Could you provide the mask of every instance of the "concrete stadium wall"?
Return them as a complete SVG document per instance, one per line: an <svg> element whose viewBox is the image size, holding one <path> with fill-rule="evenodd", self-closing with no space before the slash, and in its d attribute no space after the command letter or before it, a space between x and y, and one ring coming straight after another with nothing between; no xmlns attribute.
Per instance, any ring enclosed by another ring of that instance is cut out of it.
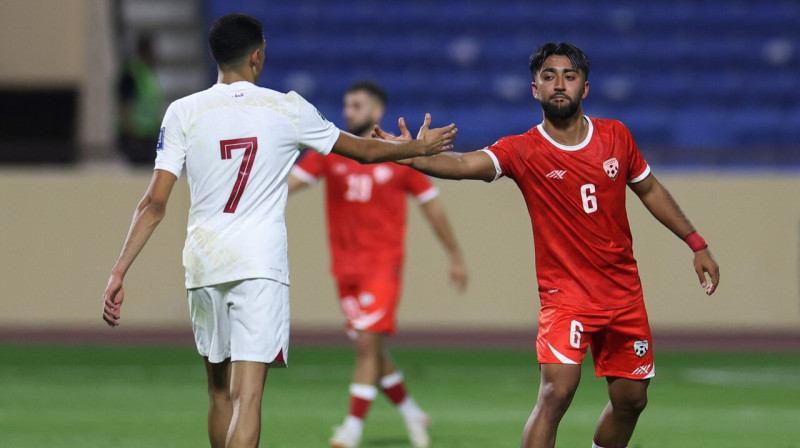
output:
<svg viewBox="0 0 800 448"><path fill-rule="evenodd" d="M706 298L696 280L688 248L652 218L634 196L630 197L628 208L652 325L658 330L727 331L796 330L800 328L800 177L797 173L725 173L693 172L664 172L661 178L711 245L722 269L722 283L716 295ZM100 299L110 269L120 249L134 208L149 181L150 171L102 170L0 170L0 248L0 282L6 290L1 299L0 328L101 328ZM522 330L535 328L537 306L531 230L522 198L513 182L502 181L496 183L436 181L466 256L471 276L468 292L461 296L448 287L445 255L414 205L410 207L407 266L399 320L403 329L439 329ZM126 297L122 325L131 328L189 328L181 262L189 189L181 179L169 205L166 217L126 278ZM294 328L335 329L342 324L329 271L321 187L294 196L287 210L292 276L292 319Z"/></svg>

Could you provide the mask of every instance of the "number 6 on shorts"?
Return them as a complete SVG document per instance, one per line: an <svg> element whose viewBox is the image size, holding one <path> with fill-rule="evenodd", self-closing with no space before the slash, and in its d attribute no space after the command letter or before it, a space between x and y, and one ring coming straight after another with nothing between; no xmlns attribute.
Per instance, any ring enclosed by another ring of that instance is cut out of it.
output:
<svg viewBox="0 0 800 448"><path fill-rule="evenodd" d="M582 333L584 329L581 323L577 320L573 320L570 325L570 345L575 348L580 348Z"/></svg>

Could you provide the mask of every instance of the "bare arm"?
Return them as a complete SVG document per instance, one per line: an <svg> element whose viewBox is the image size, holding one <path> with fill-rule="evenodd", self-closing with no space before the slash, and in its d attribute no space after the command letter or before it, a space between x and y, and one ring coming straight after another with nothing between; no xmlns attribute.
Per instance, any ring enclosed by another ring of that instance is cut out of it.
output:
<svg viewBox="0 0 800 448"><path fill-rule="evenodd" d="M493 161L489 155L483 151L475 151L464 153L455 153L449 152L427 157L419 157L398 161L398 163L408 165L417 170L434 177L459 180L466 179L483 180L487 182L493 181L496 176L496 170ZM387 133L377 126L373 132L373 137L397 142L408 141L412 138L403 118L399 118L398 124L401 132L401 136L394 136Z"/></svg>
<svg viewBox="0 0 800 448"><path fill-rule="evenodd" d="M290 195L297 191L304 189L310 185L310 184L299 178L294 173L290 173L288 180L288 191L289 195Z"/></svg>
<svg viewBox="0 0 800 448"><path fill-rule="evenodd" d="M421 128L417 139L408 141L393 141L358 137L346 132L342 132L334 145L332 151L337 154L353 159L361 163L375 163L398 160L413 157L432 155L452 149L452 143L456 136L457 130L453 124L441 128L429 129L431 118L430 114L426 114L425 120Z"/></svg>
<svg viewBox="0 0 800 448"><path fill-rule="evenodd" d="M129 231L125 240L122 251L112 270L103 298L103 318L109 326L119 326L121 306L124 298L123 280L132 263L140 252L155 229L165 215L167 202L177 178L172 173L162 170L155 170L149 186L144 196L136 208Z"/></svg>
<svg viewBox="0 0 800 448"><path fill-rule="evenodd" d="M463 292L466 288L468 276L465 264L455 236L441 202L437 197L419 205L420 206L426 218L433 229L437 237L447 251L449 259L449 274L451 281L459 292Z"/></svg>
<svg viewBox="0 0 800 448"><path fill-rule="evenodd" d="M428 157L417 157L410 160L409 166L428 175L440 178L447 179L464 180L462 179L482 180L486 182L490 182L494 180L496 176L496 171L493 160L485 151L473 151L465 153L444 153Z"/></svg>
<svg viewBox="0 0 800 448"><path fill-rule="evenodd" d="M692 224L682 211L667 189L652 174L640 182L629 185L632 189L655 218L682 240L695 230ZM716 290L719 280L719 268L709 249L705 248L694 253L694 267L701 284L709 295ZM709 283L706 278L707 273L711 279Z"/></svg>

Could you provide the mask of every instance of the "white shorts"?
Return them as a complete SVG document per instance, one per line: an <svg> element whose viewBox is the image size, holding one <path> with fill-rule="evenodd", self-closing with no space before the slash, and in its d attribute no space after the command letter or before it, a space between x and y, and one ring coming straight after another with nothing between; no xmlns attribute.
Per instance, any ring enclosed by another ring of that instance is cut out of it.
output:
<svg viewBox="0 0 800 448"><path fill-rule="evenodd" d="M285 367L288 362L290 316L289 295L289 285L268 279L259 278L232 282L188 290L188 296L192 325L198 352L212 363L219 363L230 357L232 361L249 361L267 363L274 367Z"/></svg>

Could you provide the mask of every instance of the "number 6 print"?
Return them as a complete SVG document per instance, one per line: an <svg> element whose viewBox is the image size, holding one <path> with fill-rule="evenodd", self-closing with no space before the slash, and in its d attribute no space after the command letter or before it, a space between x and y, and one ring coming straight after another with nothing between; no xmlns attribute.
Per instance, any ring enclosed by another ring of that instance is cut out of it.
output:
<svg viewBox="0 0 800 448"><path fill-rule="evenodd" d="M583 326L578 320L572 320L570 327L570 345L575 348L580 348L581 339L582 333L584 330Z"/></svg>
<svg viewBox="0 0 800 448"><path fill-rule="evenodd" d="M251 171L253 166L258 146L256 137L249 137L247 138L233 139L220 141L221 156L222 160L228 160L232 158L232 152L235 150L244 149L244 154L236 181L228 201L224 209L224 213L234 213L244 191Z"/></svg>

